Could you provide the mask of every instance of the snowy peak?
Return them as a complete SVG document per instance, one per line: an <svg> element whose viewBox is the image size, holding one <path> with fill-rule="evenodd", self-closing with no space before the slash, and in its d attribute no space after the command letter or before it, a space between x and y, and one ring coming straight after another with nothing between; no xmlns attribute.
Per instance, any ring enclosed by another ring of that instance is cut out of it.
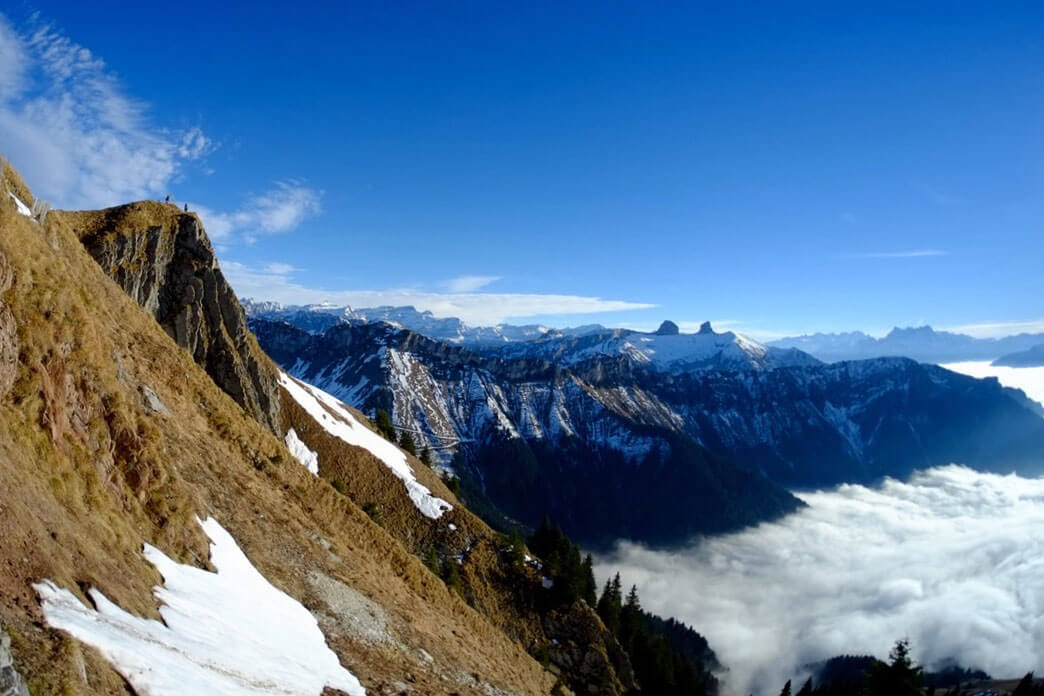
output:
<svg viewBox="0 0 1044 696"><path fill-rule="evenodd" d="M302 305L287 305L243 299L242 303L249 317L277 321L284 321L316 335L338 324L352 324L385 323L400 328L411 330L433 339L466 346L487 346L519 341L534 340L554 331L542 325L518 325L502 324L490 327L471 327L457 317L437 318L430 310L420 311L412 306L381 306L369 308L357 308L329 303ZM576 330L564 330L568 332L590 330L595 327L584 327Z"/></svg>
<svg viewBox="0 0 1044 696"><path fill-rule="evenodd" d="M255 302L249 299L242 302L250 318L285 322L313 334L320 334L339 324L358 325L382 323L411 331L436 341L469 348L486 356L509 359L533 359L566 366L601 357L625 357L634 363L660 370L675 371L711 369L742 370L814 365L819 361L800 350L769 347L734 332L716 333L709 322L704 322L697 333L682 333L677 323L665 319L654 333L625 329L610 329L597 324L565 329L553 329L540 325L518 325L502 324L490 327L471 327L458 318L440 318L411 306L399 307L386 306L357 309L327 305L283 306L273 303Z"/></svg>
<svg viewBox="0 0 1044 696"><path fill-rule="evenodd" d="M634 363L662 371L677 372L712 369L725 370L759 370L819 364L817 360L799 350L771 348L734 332L716 333L706 321L698 333L681 333L673 322L664 322L657 331L649 333L624 329L604 330L577 336L552 334L542 340L509 344L487 354L515 358L536 358L561 365L573 365L596 358L622 356Z"/></svg>

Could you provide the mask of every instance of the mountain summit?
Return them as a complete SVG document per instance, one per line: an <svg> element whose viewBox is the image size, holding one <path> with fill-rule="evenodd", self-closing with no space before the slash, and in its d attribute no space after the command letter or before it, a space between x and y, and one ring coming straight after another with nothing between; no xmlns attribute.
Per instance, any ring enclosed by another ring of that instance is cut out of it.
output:
<svg viewBox="0 0 1044 696"><path fill-rule="evenodd" d="M677 324L669 320L664 320L655 333L660 336L674 336L679 334L680 330Z"/></svg>

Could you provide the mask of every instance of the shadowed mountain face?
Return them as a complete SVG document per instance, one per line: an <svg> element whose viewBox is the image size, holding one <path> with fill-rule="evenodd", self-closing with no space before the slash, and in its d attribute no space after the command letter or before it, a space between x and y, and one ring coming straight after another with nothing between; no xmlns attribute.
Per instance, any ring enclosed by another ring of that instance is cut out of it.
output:
<svg viewBox="0 0 1044 696"><path fill-rule="evenodd" d="M286 324L255 319L251 322L261 344L275 360L298 377L316 383L364 411L389 410L397 427L477 486L501 509L532 524L534 516L551 510L582 539L597 541L617 535L659 542L677 540L693 532L719 531L785 513L793 505L756 474L790 487L810 487L904 475L917 468L957 462L984 469L1037 473L1044 458L1044 420L1029 409L1023 396L990 380L977 380L907 359L883 359L827 365L816 364L770 369L692 369L668 373L623 355L596 355L565 365L537 357L510 359L443 343L387 324L345 325L314 335Z"/></svg>

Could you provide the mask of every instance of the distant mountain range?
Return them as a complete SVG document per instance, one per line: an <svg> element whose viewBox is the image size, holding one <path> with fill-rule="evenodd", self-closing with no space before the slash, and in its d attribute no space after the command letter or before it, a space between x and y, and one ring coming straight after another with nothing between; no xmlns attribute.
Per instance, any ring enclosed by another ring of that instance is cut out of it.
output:
<svg viewBox="0 0 1044 696"><path fill-rule="evenodd" d="M907 357L919 362L940 363L979 360L1009 360L1008 354L1019 354L1039 346L1044 352L1044 333L1024 333L1001 338L978 338L963 334L936 330L929 326L896 328L880 339L862 332L822 333L777 339L763 345L733 332L712 335L725 338L706 339L709 323L696 334L681 334L673 322L665 322L658 331L649 333L622 329L612 329L596 323L562 330L537 324L521 325L502 324L489 327L471 327L458 318L437 318L429 311L419 311L412 307L381 307L357 309L330 304L284 305L242 299L248 316L287 322L312 333L320 333L335 325L386 322L441 341L507 357L537 357L567 363L595 355L629 353L640 361L643 354L651 364L684 369L686 359L698 364L702 353L715 353L713 346L734 342L737 348L728 350L735 357L765 368L808 363L809 356L826 363L884 357ZM1020 366L1044 364L1044 359L1037 354L1010 356L1011 361L1027 361Z"/></svg>
<svg viewBox="0 0 1044 696"><path fill-rule="evenodd" d="M260 302L249 299L240 300L248 316L287 322L313 333L320 333L337 324L362 324L376 322L384 322L414 331L430 338L454 344L473 346L489 346L518 341L528 341L550 335L573 336L606 329L599 324L569 329L551 329L542 325L511 325L505 324L489 327L471 327L458 318L437 318L429 311L419 311L411 306L385 306L357 309L347 306L323 303L304 305L282 305L272 302Z"/></svg>
<svg viewBox="0 0 1044 696"><path fill-rule="evenodd" d="M1038 344L1026 350L1007 354L1002 356L993 362L993 365L1011 367L1040 367L1044 366L1044 344Z"/></svg>
<svg viewBox="0 0 1044 696"><path fill-rule="evenodd" d="M624 356L637 364L646 364L657 369L671 371L712 368L762 369L817 364L818 360L799 350L766 346L733 332L716 333L706 321L697 333L683 334L674 322L664 321L655 333L625 329L612 329L596 324L564 329L553 329L540 325L516 325L502 324L491 327L471 327L458 318L435 318L430 311L419 312L413 307L381 307L360 309L323 304L284 306L268 302L256 302L248 299L242 301L248 317L285 322L313 334L321 333L334 326L384 323L400 329L406 329L435 340L467 347L486 356L510 359L539 359L562 365L572 365L597 356Z"/></svg>
<svg viewBox="0 0 1044 696"><path fill-rule="evenodd" d="M875 338L862 332L824 333L785 338L769 342L768 346L800 349L825 362L899 356L911 358L920 362L939 363L979 360L993 360L1010 353L1022 352L1044 343L1044 333L1026 333L1000 338L977 338L963 334L935 330L929 326L912 328L895 328L882 338Z"/></svg>

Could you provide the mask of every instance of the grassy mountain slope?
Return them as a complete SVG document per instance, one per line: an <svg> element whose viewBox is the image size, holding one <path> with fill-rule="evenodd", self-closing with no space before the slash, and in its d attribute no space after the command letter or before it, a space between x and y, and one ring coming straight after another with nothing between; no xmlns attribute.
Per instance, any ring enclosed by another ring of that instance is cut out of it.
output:
<svg viewBox="0 0 1044 696"><path fill-rule="evenodd" d="M400 541L406 532L388 533L347 497L297 464L280 441L215 384L188 351L179 349L157 321L106 275L80 242L82 216L52 212L43 224L19 214L5 191L17 175L5 168L0 215L0 503L0 621L12 638L15 666L26 677L33 694L127 693L123 681L95 651L46 626L30 584L47 577L83 598L85 589L94 586L125 608L145 617L158 617L151 589L162 580L141 555L142 542L154 544L176 560L206 568L209 550L194 518L212 515L231 532L252 562L270 581L316 613L332 648L372 693L398 692L404 682L419 693L549 693L554 678L489 619L501 604L495 602L481 614L448 589ZM142 215L164 214L158 204L140 203Z"/></svg>

